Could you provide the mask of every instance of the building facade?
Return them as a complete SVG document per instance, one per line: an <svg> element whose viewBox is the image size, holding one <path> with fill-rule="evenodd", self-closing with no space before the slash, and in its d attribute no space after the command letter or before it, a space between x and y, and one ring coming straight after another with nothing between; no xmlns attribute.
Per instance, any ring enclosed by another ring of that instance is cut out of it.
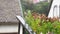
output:
<svg viewBox="0 0 60 34"><path fill-rule="evenodd" d="M49 13L48 17L52 17L50 18L56 17L60 17L60 0L53 0L53 2L50 10Z"/></svg>

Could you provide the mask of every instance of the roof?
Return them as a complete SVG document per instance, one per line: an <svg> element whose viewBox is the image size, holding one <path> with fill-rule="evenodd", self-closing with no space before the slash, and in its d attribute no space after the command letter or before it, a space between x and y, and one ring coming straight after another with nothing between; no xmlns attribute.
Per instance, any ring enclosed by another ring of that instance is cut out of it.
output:
<svg viewBox="0 0 60 34"><path fill-rule="evenodd" d="M17 20L16 15L20 15L20 10L18 0L0 0L0 23L18 23L20 21Z"/></svg>

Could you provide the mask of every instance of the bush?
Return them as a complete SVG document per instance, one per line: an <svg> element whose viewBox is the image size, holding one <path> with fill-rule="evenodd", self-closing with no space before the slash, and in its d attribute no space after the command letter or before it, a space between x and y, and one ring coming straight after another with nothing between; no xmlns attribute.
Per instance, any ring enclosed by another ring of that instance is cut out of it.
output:
<svg viewBox="0 0 60 34"><path fill-rule="evenodd" d="M59 18L53 17L55 18L49 18L44 15L46 14L41 14L37 13L33 12L35 13L31 13L31 11L29 9L26 15L25 13L25 19L26 21L33 30L35 32L38 34L40 34L42 32L44 34L48 33L46 34L53 34L51 33L56 34L60 34L60 25Z"/></svg>

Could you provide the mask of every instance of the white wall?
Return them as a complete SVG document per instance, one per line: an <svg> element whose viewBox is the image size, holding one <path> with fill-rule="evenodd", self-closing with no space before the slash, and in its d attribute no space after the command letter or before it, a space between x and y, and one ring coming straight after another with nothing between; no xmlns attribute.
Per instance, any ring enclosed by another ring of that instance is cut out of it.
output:
<svg viewBox="0 0 60 34"><path fill-rule="evenodd" d="M9 33L18 32L18 25L0 25L0 33Z"/></svg>
<svg viewBox="0 0 60 34"><path fill-rule="evenodd" d="M54 14L55 16L56 18L56 16L59 17L59 10L60 0L53 0L53 2L50 10L49 13L48 17L49 17L53 18L54 17L53 14L53 9L55 5L57 5L57 15L56 13ZM55 13L56 12L55 9L54 11Z"/></svg>

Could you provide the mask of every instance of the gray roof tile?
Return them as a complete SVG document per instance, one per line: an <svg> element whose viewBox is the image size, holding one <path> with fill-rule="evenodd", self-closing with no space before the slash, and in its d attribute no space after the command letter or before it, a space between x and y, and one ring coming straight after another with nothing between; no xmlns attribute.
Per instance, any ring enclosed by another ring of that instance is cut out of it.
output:
<svg viewBox="0 0 60 34"><path fill-rule="evenodd" d="M16 19L16 15L20 15L20 10L18 0L0 0L0 22L4 23L2 22L11 23L9 22L15 23L20 22Z"/></svg>

